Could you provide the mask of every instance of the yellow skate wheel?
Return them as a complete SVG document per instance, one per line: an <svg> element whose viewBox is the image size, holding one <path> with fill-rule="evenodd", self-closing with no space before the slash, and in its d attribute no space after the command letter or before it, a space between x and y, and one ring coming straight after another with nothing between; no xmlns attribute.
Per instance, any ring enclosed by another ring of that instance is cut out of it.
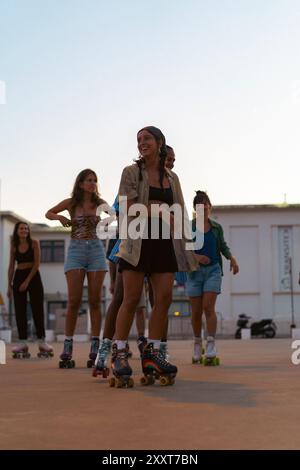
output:
<svg viewBox="0 0 300 470"><path fill-rule="evenodd" d="M163 377L160 378L160 383L162 386L166 386L169 385L169 380L168 378L163 376Z"/></svg>
<svg viewBox="0 0 300 470"><path fill-rule="evenodd" d="M142 376L140 379L141 386L142 385L148 385L148 378L146 376Z"/></svg>
<svg viewBox="0 0 300 470"><path fill-rule="evenodd" d="M130 377L128 380L128 384L127 384L129 388L132 388L134 385L134 380Z"/></svg>
<svg viewBox="0 0 300 470"><path fill-rule="evenodd" d="M220 365L220 358L218 357L216 357L216 364L217 366Z"/></svg>
<svg viewBox="0 0 300 470"><path fill-rule="evenodd" d="M109 386L111 387L115 387L116 381L115 382L115 377L111 377L109 380Z"/></svg>
<svg viewBox="0 0 300 470"><path fill-rule="evenodd" d="M124 384L123 380L118 378L116 381L116 386L117 388L121 388L125 385Z"/></svg>

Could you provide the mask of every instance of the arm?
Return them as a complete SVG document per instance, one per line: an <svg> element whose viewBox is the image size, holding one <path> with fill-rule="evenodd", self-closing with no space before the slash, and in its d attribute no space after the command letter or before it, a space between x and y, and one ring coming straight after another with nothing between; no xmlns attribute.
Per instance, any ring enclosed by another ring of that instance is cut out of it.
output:
<svg viewBox="0 0 300 470"><path fill-rule="evenodd" d="M40 261L40 246L38 241L36 240L32 240L34 256L34 259L33 266L30 272L25 280L21 285L19 290L22 292L23 291L27 290L29 284L32 279L38 270L39 269Z"/></svg>
<svg viewBox="0 0 300 470"><path fill-rule="evenodd" d="M61 215L58 214L63 211L68 210L70 213L70 203L71 199L69 198L64 200L46 212L45 217L50 220L58 220L65 227L71 226L71 220Z"/></svg>
<svg viewBox="0 0 300 470"><path fill-rule="evenodd" d="M223 255L229 260L230 260L230 271L232 271L234 275L238 273L239 271L239 267L237 262L235 258L232 254L224 238L224 233L222 227L220 227L220 250Z"/></svg>
<svg viewBox="0 0 300 470"><path fill-rule="evenodd" d="M12 296L12 285L14 273L15 261L15 250L11 244L10 254L10 258L8 272L8 287L7 294L8 298L11 298Z"/></svg>

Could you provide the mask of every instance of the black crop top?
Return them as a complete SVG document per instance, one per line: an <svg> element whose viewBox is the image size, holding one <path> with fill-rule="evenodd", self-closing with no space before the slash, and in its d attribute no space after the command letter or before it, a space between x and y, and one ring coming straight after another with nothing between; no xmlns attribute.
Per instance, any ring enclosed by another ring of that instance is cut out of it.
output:
<svg viewBox="0 0 300 470"><path fill-rule="evenodd" d="M171 187L167 188L162 188L150 186L149 189L149 201L153 200L157 200L167 204L170 206L173 204L173 193Z"/></svg>
<svg viewBox="0 0 300 470"><path fill-rule="evenodd" d="M34 260L34 253L33 248L31 243L27 251L23 253L19 252L18 247L16 249L15 258L18 264L21 263L26 263L33 262Z"/></svg>

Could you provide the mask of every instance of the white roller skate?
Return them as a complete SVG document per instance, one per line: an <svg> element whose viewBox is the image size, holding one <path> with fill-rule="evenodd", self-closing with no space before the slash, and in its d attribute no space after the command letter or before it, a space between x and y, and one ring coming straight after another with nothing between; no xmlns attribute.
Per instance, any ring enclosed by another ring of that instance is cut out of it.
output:
<svg viewBox="0 0 300 470"><path fill-rule="evenodd" d="M194 350L192 359L192 363L195 364L197 363L202 364L203 360L202 355L204 352L202 345L202 339L199 337L195 337L194 342Z"/></svg>
<svg viewBox="0 0 300 470"><path fill-rule="evenodd" d="M27 346L26 342L20 342L19 344L12 348L12 357L15 359L26 358L30 358L30 354L28 350L28 344Z"/></svg>
<svg viewBox="0 0 300 470"><path fill-rule="evenodd" d="M40 340L38 345L39 351L37 355L40 358L49 358L54 356L53 349L50 345L48 345L44 340Z"/></svg>
<svg viewBox="0 0 300 470"><path fill-rule="evenodd" d="M210 365L215 366L220 364L220 360L217 356L217 352L215 342L215 338L212 336L207 336L206 348L205 355L203 363L205 365Z"/></svg>

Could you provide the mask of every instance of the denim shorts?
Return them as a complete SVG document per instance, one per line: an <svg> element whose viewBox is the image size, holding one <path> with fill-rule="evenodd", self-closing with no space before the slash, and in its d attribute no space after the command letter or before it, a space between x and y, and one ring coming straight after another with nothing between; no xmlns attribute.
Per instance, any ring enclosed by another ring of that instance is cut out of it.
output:
<svg viewBox="0 0 300 470"><path fill-rule="evenodd" d="M216 262L216 264L209 266L199 266L198 270L187 274L187 284L186 282L187 289L187 293L189 297L197 297L201 295L206 292L212 292L220 294L221 290L221 286L222 276L220 264Z"/></svg>
<svg viewBox="0 0 300 470"><path fill-rule="evenodd" d="M71 239L71 241L68 249L67 258L64 267L64 271L65 273L71 270L76 269L82 269L87 272L102 271L107 271L107 268L104 247L102 241L98 239L84 240L75 239Z"/></svg>

